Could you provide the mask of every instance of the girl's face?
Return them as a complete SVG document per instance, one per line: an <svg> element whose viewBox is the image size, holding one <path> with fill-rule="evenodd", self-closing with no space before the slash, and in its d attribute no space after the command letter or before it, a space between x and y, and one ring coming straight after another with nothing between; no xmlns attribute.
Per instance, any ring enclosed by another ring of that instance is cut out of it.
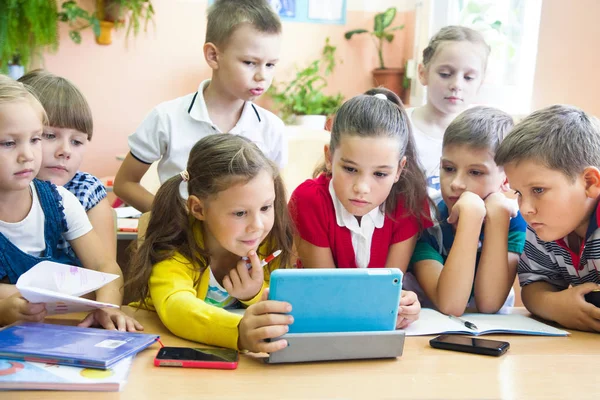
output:
<svg viewBox="0 0 600 400"><path fill-rule="evenodd" d="M441 43L427 67L419 64L419 78L421 83L427 87L427 103L443 114L457 114L461 112L474 102L483 81L486 58L485 50L482 45L472 43L468 41L449 41Z"/></svg>
<svg viewBox="0 0 600 400"><path fill-rule="evenodd" d="M24 190L36 176L39 170L42 157L41 138L43 127L39 110L35 109L29 102L23 100L0 105L0 191L13 191Z"/></svg>
<svg viewBox="0 0 600 400"><path fill-rule="evenodd" d="M55 184L62 186L71 180L78 170L82 161L87 147L88 139L88 135L75 129L48 127L44 127L42 146L43 154L41 167L37 178L50 181Z"/></svg>
<svg viewBox="0 0 600 400"><path fill-rule="evenodd" d="M363 137L348 135L341 139L337 148L332 151L327 144L325 148L325 156L327 167L332 173L333 188L337 197L347 211L357 217L362 217L385 202L394 184L399 178L406 161L406 157L400 158L398 148L398 140L393 138L377 137Z"/></svg>
<svg viewBox="0 0 600 400"><path fill-rule="evenodd" d="M253 179L246 183L237 184L203 201L195 196L190 196L187 205L196 219L203 221L205 246L213 255L223 253L224 250L242 257L247 256L249 251L256 250L272 229L275 217L274 210L275 194L274 181L271 173L264 169Z"/></svg>

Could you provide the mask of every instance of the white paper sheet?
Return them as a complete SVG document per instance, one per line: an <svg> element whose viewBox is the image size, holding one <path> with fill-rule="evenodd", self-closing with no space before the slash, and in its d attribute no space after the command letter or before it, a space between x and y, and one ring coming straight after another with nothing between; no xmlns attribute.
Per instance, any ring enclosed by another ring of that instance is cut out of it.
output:
<svg viewBox="0 0 600 400"><path fill-rule="evenodd" d="M63 264L48 261L44 261L37 264L18 278L16 287L24 298L33 303L45 303L49 315L75 312L88 311L99 308L119 308L115 305L81 298L79 296L92 292L118 278L118 275L105 273Z"/></svg>

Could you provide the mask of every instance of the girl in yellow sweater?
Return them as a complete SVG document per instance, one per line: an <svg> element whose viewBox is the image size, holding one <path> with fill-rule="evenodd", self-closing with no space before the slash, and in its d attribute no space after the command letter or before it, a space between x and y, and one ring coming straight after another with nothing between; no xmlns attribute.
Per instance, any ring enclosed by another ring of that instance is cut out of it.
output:
<svg viewBox="0 0 600 400"><path fill-rule="evenodd" d="M289 264L293 239L292 226L287 212L285 188L277 168L259 149L256 145L244 137L228 134L206 136L192 148L186 170L165 182L155 197L145 239L132 260L132 271L128 286L141 301L139 305L156 311L164 325L173 333L186 339L223 347L261 352L274 352L288 345L285 340L267 341L287 332L293 317L284 314L292 310L288 303L266 300L269 271ZM281 253L274 261L263 267L260 260L280 249ZM230 312L226 308L248 307L243 316ZM187 204L180 195L180 187L183 182L182 188L189 194Z"/></svg>

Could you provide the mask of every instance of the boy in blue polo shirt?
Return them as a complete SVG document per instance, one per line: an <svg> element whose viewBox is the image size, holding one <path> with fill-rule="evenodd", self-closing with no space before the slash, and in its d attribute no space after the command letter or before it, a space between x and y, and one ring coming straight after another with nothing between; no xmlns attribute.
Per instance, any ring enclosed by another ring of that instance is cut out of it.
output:
<svg viewBox="0 0 600 400"><path fill-rule="evenodd" d="M518 213L516 202L503 195L508 188L504 170L494 162L495 151L505 135L513 127L513 120L509 115L497 109L486 107L473 107L463 112L448 126L443 138L440 177L442 200L438 205L438 223L423 233L416 246L411 261L411 270L427 299L423 299L426 305L429 301L444 314L462 315L467 307L476 307L479 312L493 313L514 304L514 295L511 290L516 274L516 266L524 245L526 224Z"/></svg>
<svg viewBox="0 0 600 400"><path fill-rule="evenodd" d="M129 137L130 151L119 170L114 182L114 192L123 200L143 212L150 210L154 196L140 185L140 180L153 162L159 161L157 168L161 183L185 169L191 148L200 139L208 135L224 132L245 136L257 144L260 149L281 168L287 163L287 143L285 139L283 122L272 113L251 102L268 89L272 81L276 64L279 60L281 36L281 22L266 0L217 0L208 11L206 38L203 49L205 59L212 71L212 79L203 81L196 92L158 105L146 118L138 130Z"/></svg>
<svg viewBox="0 0 600 400"><path fill-rule="evenodd" d="M600 122L576 107L561 105L554 105L533 113L517 125L500 146L495 157L496 162L504 167L512 189L518 194L520 210L528 225L525 248L518 265L518 271L524 304L532 313L549 320L555 321L568 328L600 332L600 309L585 301L584 297L587 293L600 288L600 213L597 208L600 195Z"/></svg>

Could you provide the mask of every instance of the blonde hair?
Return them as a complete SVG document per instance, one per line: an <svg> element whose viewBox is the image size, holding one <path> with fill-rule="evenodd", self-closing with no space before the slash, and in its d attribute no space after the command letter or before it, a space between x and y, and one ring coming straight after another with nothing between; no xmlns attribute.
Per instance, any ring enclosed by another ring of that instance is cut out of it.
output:
<svg viewBox="0 0 600 400"><path fill-rule="evenodd" d="M440 48L445 42L456 41L467 41L474 44L479 45L483 48L485 53L484 66L484 71L486 68L488 59L491 49L480 32L467 27L451 25L444 27L431 38L427 46L423 51L423 65L427 68Z"/></svg>
<svg viewBox="0 0 600 400"><path fill-rule="evenodd" d="M29 86L38 97L48 116L48 122L46 125L58 128L74 129L88 135L88 140L91 140L93 132L93 122L91 110L85 98L81 92L72 82L65 78L53 74L43 69L37 69L28 73L19 79L19 81Z"/></svg>
<svg viewBox="0 0 600 400"><path fill-rule="evenodd" d="M262 33L277 34L281 34L281 22L278 16L266 0L216 0L213 5L209 8L207 18L207 26L205 43L212 43L217 46L226 46L228 40L233 33L241 24L246 23L250 24L253 28Z"/></svg>
<svg viewBox="0 0 600 400"><path fill-rule="evenodd" d="M16 81L9 77L4 75L0 75L0 105L18 102L28 102L35 110L39 112L40 119L43 125L47 125L48 118L43 106L29 88L25 85Z"/></svg>

